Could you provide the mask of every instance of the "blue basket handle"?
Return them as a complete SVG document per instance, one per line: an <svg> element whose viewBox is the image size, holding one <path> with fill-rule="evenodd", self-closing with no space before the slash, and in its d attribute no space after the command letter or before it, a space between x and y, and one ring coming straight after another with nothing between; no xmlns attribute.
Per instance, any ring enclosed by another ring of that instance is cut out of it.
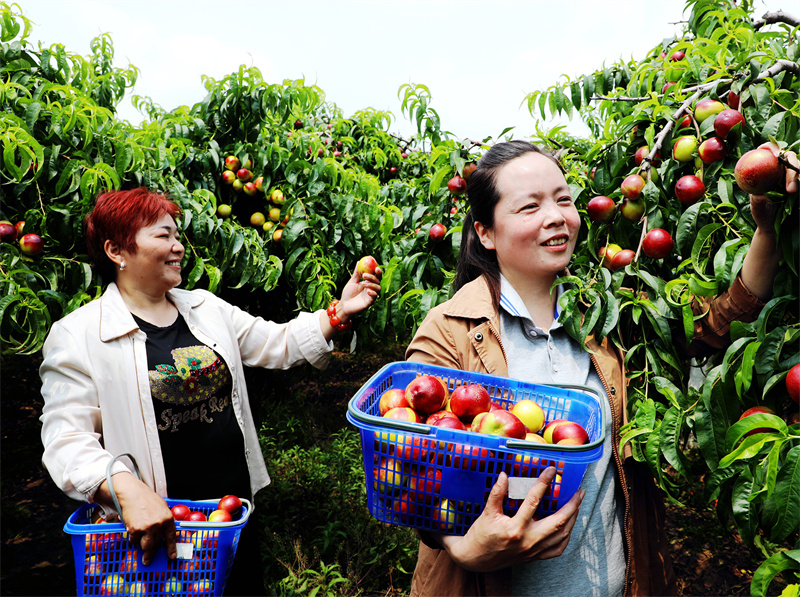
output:
<svg viewBox="0 0 800 597"><path fill-rule="evenodd" d="M122 509L118 500L112 481L112 472L113 466L117 460L123 457L128 457L133 465L134 470L137 477L142 480L139 468L134 457L129 452L115 456L109 463L106 470L106 479L111 497L116 510L119 516L120 522L124 524L122 513Z"/></svg>

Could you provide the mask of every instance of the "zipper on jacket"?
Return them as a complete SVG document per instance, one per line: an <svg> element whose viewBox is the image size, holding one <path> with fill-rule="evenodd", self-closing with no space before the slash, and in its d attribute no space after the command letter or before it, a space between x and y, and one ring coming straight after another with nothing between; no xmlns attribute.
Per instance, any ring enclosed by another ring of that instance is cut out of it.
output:
<svg viewBox="0 0 800 597"><path fill-rule="evenodd" d="M617 417L615 412L616 410L615 401L611 399L612 393L607 381L598 363L595 355L590 353L591 360L605 389L606 393L612 413L612 452L617 468L618 477L621 485L624 502L623 531L627 548L628 560L626 563L626 570L624 591L623 596L630 595L630 591L629 578L631 578L631 571L633 559L633 549L631 537L627 531L627 527L630 514L630 500L629 489L626 484L621 456L618 447L619 431L622 418L622 413Z"/></svg>

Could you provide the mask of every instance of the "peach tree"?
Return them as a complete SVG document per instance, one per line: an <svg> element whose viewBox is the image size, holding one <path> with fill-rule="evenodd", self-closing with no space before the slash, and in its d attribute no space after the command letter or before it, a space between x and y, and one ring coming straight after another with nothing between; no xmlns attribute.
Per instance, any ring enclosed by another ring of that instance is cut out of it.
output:
<svg viewBox="0 0 800 597"><path fill-rule="evenodd" d="M451 228L452 199L444 182L456 172L451 149L424 147L425 138L405 140L388 133L393 115L366 108L346 118L319 88L300 81L265 82L257 68L242 68L218 80L204 78L207 96L193 105L166 112L146 97L132 97L145 120L138 126L117 118L116 106L136 82L136 67L115 68L113 41L105 34L94 40L89 58L71 54L62 45L33 49L27 40L31 24L15 6L1 3L0 72L0 124L2 132L2 218L44 238L44 252L34 256L23 253L15 242L0 243L0 332L4 354L29 354L38 351L53 321L100 295L103 287L91 268L82 237L82 222L99 191L144 185L168 192L183 208L182 228L185 242L184 287L203 287L252 304L272 318L289 318L295 310L324 308L337 293L362 255L374 254L384 267L384 300L357 324L352 340L389 335L404 337L433 305L447 297L445 272L452 271L457 248L450 233L443 242L429 238L429 228L437 222ZM252 186L230 178L225 158L236 159L252 178ZM421 98L425 93L416 87L408 98Z"/></svg>
<svg viewBox="0 0 800 597"><path fill-rule="evenodd" d="M730 287L740 270L755 229L748 195L737 182L734 170L742 155L770 141L781 147L781 167L796 169L784 155L800 148L800 73L797 18L780 11L753 18L751 4L723 0L690 0L685 8L689 18L680 34L661 42L642 60L621 61L526 96L533 116L578 115L591 131L591 141L571 139L560 127L536 135L562 155L578 205L587 212L587 223L561 298L562 321L576 338L608 338L624 352L629 378L629 422L623 429L623 444L629 443L636 458L648 464L660 485L673 500L679 497L683 478L694 484L699 475L705 480L705 500L714 504L721 519L732 520L745 543L766 560L753 577L752 595L765 595L773 578L781 572L787 582L798 583L800 507L800 429L785 382L788 371L800 362L798 196L776 187L769 194L780 206L775 228L781 260L772 296L753 323L731 322L730 346L721 353L689 362L682 347L693 338L696 315L691 304L699 298L716 296ZM655 228L668 241L655 252L646 239ZM628 249L628 259L604 264L602 254ZM739 419L752 406L763 412Z"/></svg>

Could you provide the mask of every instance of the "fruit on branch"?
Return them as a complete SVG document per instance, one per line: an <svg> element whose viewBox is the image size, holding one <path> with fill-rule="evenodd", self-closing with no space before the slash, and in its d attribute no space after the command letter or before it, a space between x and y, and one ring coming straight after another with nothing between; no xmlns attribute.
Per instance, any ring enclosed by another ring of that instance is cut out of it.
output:
<svg viewBox="0 0 800 597"><path fill-rule="evenodd" d="M606 196L597 196L590 200L587 205L587 213L591 222L610 222L614 217L616 210L616 206L613 200Z"/></svg>
<svg viewBox="0 0 800 597"><path fill-rule="evenodd" d="M667 82L663 85L662 90L662 94L666 94L670 87L676 84L675 82Z"/></svg>
<svg viewBox="0 0 800 597"><path fill-rule="evenodd" d="M477 164L473 163L468 163L463 167L462 171L462 175L465 181L469 183L471 176L477 168Z"/></svg>
<svg viewBox="0 0 800 597"><path fill-rule="evenodd" d="M702 99L696 103L694 111L695 118L699 124L701 123L710 117L720 113L726 108L720 101L709 99Z"/></svg>
<svg viewBox="0 0 800 597"><path fill-rule="evenodd" d="M738 110L732 109L725 109L716 116L714 123L714 129L717 136L722 139L726 139L731 132L735 133L741 130L744 122L744 117ZM736 129L733 127L739 127Z"/></svg>
<svg viewBox="0 0 800 597"><path fill-rule="evenodd" d="M0 242L5 243L11 243L15 241L17 237L17 233L15 227L11 224L7 222L2 222L4 223L0 223Z"/></svg>
<svg viewBox="0 0 800 597"><path fill-rule="evenodd" d="M738 110L740 105L740 96L735 91L731 90L728 95L727 101L729 106L734 110Z"/></svg>
<svg viewBox="0 0 800 597"><path fill-rule="evenodd" d="M800 403L800 364L793 366L788 373L785 380L787 391L791 399L796 403Z"/></svg>
<svg viewBox="0 0 800 597"><path fill-rule="evenodd" d="M734 169L734 176L737 184L744 192L756 195L761 195L773 190L778 190L778 186L784 177L783 168L774 154L770 150L757 148L747 152L739 159Z"/></svg>
<svg viewBox="0 0 800 597"><path fill-rule="evenodd" d="M635 251L628 249L623 249L615 254L611 261L611 270L616 271L623 268L632 262L635 256Z"/></svg>
<svg viewBox="0 0 800 597"><path fill-rule="evenodd" d="M278 205L285 203L285 198L283 192L277 188L272 190L270 194L270 201Z"/></svg>
<svg viewBox="0 0 800 597"><path fill-rule="evenodd" d="M459 175L457 174L447 182L448 190L454 195L459 196L463 194L466 190L467 186L467 181Z"/></svg>
<svg viewBox="0 0 800 597"><path fill-rule="evenodd" d="M739 418L739 422L750 416L757 414L775 414L771 408L764 406L756 406L745 410ZM774 430L770 428L756 428L745 434L745 437L755 434L772 432Z"/></svg>
<svg viewBox="0 0 800 597"><path fill-rule="evenodd" d="M681 50L677 50L670 55L670 59L671 61L676 62L681 60L685 57L685 53Z"/></svg>
<svg viewBox="0 0 800 597"><path fill-rule="evenodd" d="M603 266L609 269L611 268L611 262L615 254L622 250L620 246L612 243L607 246L601 248L598 255L601 260Z"/></svg>
<svg viewBox="0 0 800 597"><path fill-rule="evenodd" d="M649 231L643 240L642 245L643 252L649 257L655 259L661 259L665 257L672 251L674 244L672 236L666 231L660 228L656 228Z"/></svg>
<svg viewBox="0 0 800 597"><path fill-rule="evenodd" d="M378 263L375 258L371 255L367 255L358 260L358 264L356 266L356 271L360 274L372 274L373 276L377 275L380 270Z"/></svg>
<svg viewBox="0 0 800 597"><path fill-rule="evenodd" d="M357 272L360 274L369 273L375 276L379 268L378 264L376 260L373 256L369 255L361 258L357 264Z"/></svg>
<svg viewBox="0 0 800 597"><path fill-rule="evenodd" d="M232 212L232 207L228 204L219 204L216 211L217 215L223 218L226 218L230 216Z"/></svg>
<svg viewBox="0 0 800 597"><path fill-rule="evenodd" d="M429 238L436 242L441 241L444 237L448 229L441 223L437 223L430 227L429 234Z"/></svg>
<svg viewBox="0 0 800 597"><path fill-rule="evenodd" d="M692 205L703 197L705 190L705 186L702 180L698 177L694 175L685 175L677 181L674 188L676 196L681 203L685 205Z"/></svg>
<svg viewBox="0 0 800 597"><path fill-rule="evenodd" d="M279 243L281 242L283 229L279 228L273 231L272 238L274 242Z"/></svg>
<svg viewBox="0 0 800 597"><path fill-rule="evenodd" d="M693 158L694 152L697 146L697 139L693 136L682 136L673 144L673 158L680 162L689 162Z"/></svg>
<svg viewBox="0 0 800 597"><path fill-rule="evenodd" d="M255 227L262 227L266 221L266 219L263 213L256 211L251 215L250 220L250 224Z"/></svg>
<svg viewBox="0 0 800 597"><path fill-rule="evenodd" d="M634 159L637 166L641 165L642 161L647 157L650 151L649 147L646 145L642 146L635 152ZM657 165L660 160L660 153L658 150L651 161L651 165Z"/></svg>
<svg viewBox="0 0 800 597"><path fill-rule="evenodd" d="M19 241L20 250L24 254L30 256L35 256L39 254L43 251L44 247L43 239L37 234L30 233L22 236Z"/></svg>
<svg viewBox="0 0 800 597"><path fill-rule="evenodd" d="M236 179L236 175L233 171L229 170L225 170L222 174L222 179L223 183L228 184L228 185L233 184Z"/></svg>
<svg viewBox="0 0 800 597"><path fill-rule="evenodd" d="M238 193L242 191L244 184L242 181L237 178L233 181L232 186L233 190Z"/></svg>
<svg viewBox="0 0 800 597"><path fill-rule="evenodd" d="M226 169L234 172L238 170L241 164L240 160L236 156L230 155L225 158L224 165Z"/></svg>
<svg viewBox="0 0 800 597"><path fill-rule="evenodd" d="M685 115L680 121L676 123L675 130L685 129L692 126L692 119L690 115Z"/></svg>
<svg viewBox="0 0 800 597"><path fill-rule="evenodd" d="M646 204L644 199L635 200L624 197L621 202L620 211L623 217L633 222L637 222L640 221L646 210Z"/></svg>
<svg viewBox="0 0 800 597"><path fill-rule="evenodd" d="M247 195L251 196L255 196L258 192L256 185L254 182L248 182L243 185L243 190Z"/></svg>
<svg viewBox="0 0 800 597"><path fill-rule="evenodd" d="M243 183L249 182L252 178L252 172L248 169L242 168L237 171L237 178Z"/></svg>
<svg viewBox="0 0 800 597"><path fill-rule="evenodd" d="M299 119L295 121L294 126L295 129L301 129L303 126L303 122Z"/></svg>
<svg viewBox="0 0 800 597"><path fill-rule="evenodd" d="M631 174L624 179L620 187L621 192L623 196L632 199L637 199L641 193L646 184L646 182L643 177L637 174Z"/></svg>
<svg viewBox="0 0 800 597"><path fill-rule="evenodd" d="M270 209L268 213L268 216L270 220L276 223L280 221L281 212L280 208L276 207L270 208Z"/></svg>
<svg viewBox="0 0 800 597"><path fill-rule="evenodd" d="M698 155L704 163L709 164L724 159L727 154L727 149L722 140L718 137L710 137L701 143L698 149Z"/></svg>
<svg viewBox="0 0 800 597"><path fill-rule="evenodd" d="M255 179L254 183L258 192L264 192L264 185L263 187L264 180L263 176L259 176L259 177Z"/></svg>

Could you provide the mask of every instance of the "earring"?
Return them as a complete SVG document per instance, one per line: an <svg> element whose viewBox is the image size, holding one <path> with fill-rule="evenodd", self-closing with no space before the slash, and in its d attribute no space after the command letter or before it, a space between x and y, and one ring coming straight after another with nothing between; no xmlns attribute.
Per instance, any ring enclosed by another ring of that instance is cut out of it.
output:
<svg viewBox="0 0 800 597"><path fill-rule="evenodd" d="M119 270L121 271L125 270L126 266L125 262L123 261L122 261L119 266Z"/></svg>

